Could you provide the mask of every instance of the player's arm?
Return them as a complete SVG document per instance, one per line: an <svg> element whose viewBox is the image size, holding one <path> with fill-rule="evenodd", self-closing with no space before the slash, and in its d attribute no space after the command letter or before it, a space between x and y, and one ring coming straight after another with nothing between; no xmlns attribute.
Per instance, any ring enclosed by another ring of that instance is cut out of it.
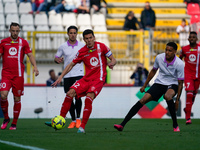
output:
<svg viewBox="0 0 200 150"><path fill-rule="evenodd" d="M59 57L55 56L54 62L58 64L62 63L63 61L63 57Z"/></svg>
<svg viewBox="0 0 200 150"><path fill-rule="evenodd" d="M52 87L54 87L61 82L63 77L69 72L70 72L72 68L76 65L74 62L72 62L66 66L62 73L58 78L52 85Z"/></svg>
<svg viewBox="0 0 200 150"><path fill-rule="evenodd" d="M111 61L106 65L108 65L110 69L114 69L113 68L116 64L117 62L113 55L112 55L108 57Z"/></svg>
<svg viewBox="0 0 200 150"><path fill-rule="evenodd" d="M39 71L38 71L35 59L32 53L28 53L27 56L29 57L30 61L34 68L33 69L34 74L35 72L35 76L38 76L39 75Z"/></svg>
<svg viewBox="0 0 200 150"><path fill-rule="evenodd" d="M175 104L176 112L178 110L179 102L182 91L183 87L183 81L185 80L178 80L178 87L177 96Z"/></svg>
<svg viewBox="0 0 200 150"><path fill-rule="evenodd" d="M158 69L153 68L150 72L149 75L148 75L146 80L143 86L143 87L140 88L140 90L142 93L145 92L145 89L147 85L148 85L150 81L155 75Z"/></svg>

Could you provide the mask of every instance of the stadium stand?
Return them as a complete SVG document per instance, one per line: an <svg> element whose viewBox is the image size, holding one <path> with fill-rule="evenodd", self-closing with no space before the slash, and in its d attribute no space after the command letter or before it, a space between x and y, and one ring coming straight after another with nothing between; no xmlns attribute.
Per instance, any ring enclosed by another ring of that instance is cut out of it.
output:
<svg viewBox="0 0 200 150"><path fill-rule="evenodd" d="M4 8L2 3L0 1L0 14L3 13L4 13Z"/></svg>
<svg viewBox="0 0 200 150"><path fill-rule="evenodd" d="M6 2L4 8L5 15L6 14L13 13L18 14L18 10L17 3L13 2L12 3L8 2Z"/></svg>
<svg viewBox="0 0 200 150"><path fill-rule="evenodd" d="M195 3L190 3L188 4L187 5L187 14L190 15L196 15L200 14L200 11L199 4Z"/></svg>
<svg viewBox="0 0 200 150"><path fill-rule="evenodd" d="M23 14L26 13L24 14L28 13L32 10L31 3L26 2L23 2L19 3L19 14Z"/></svg>

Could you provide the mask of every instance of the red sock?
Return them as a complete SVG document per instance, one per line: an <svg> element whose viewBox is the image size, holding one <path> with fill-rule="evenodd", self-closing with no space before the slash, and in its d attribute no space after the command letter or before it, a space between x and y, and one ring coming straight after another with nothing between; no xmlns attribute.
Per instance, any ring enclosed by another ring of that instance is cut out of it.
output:
<svg viewBox="0 0 200 150"><path fill-rule="evenodd" d="M193 93L192 92L188 92L187 94L186 105L185 112L186 110L186 119L190 119L192 106L193 102L192 103L193 97Z"/></svg>
<svg viewBox="0 0 200 150"><path fill-rule="evenodd" d="M92 103L93 101L91 97L87 96L85 100L85 105L84 109L83 114L82 122L80 126L81 127L84 129L85 129L85 125L86 125L92 111Z"/></svg>
<svg viewBox="0 0 200 150"><path fill-rule="evenodd" d="M193 93L192 105L193 103L194 105L196 94L197 93Z"/></svg>
<svg viewBox="0 0 200 150"><path fill-rule="evenodd" d="M65 99L62 105L61 112L60 110L60 115L65 118L67 113L70 109L73 98L67 95L66 95Z"/></svg>
<svg viewBox="0 0 200 150"><path fill-rule="evenodd" d="M16 101L18 102L14 102L13 113L13 120L12 124L15 124L16 125L18 120L21 109L21 101Z"/></svg>
<svg viewBox="0 0 200 150"><path fill-rule="evenodd" d="M8 100L6 99L2 100L4 99L1 99L1 106L4 117L4 119L9 119L8 112Z"/></svg>

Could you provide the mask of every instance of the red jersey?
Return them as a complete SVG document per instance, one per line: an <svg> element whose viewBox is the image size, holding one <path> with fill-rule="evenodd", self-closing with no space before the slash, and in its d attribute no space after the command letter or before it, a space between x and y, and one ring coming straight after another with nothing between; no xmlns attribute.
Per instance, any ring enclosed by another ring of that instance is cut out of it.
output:
<svg viewBox="0 0 200 150"><path fill-rule="evenodd" d="M107 62L107 58L105 57L110 57L112 54L109 48L104 44L99 42L95 42L94 47L92 48L88 48L87 45L80 49L73 60L74 63L81 63L83 60L83 62L85 65L86 74L85 75L83 78L87 81L92 80L98 80L105 81L106 76L107 74L106 70Z"/></svg>
<svg viewBox="0 0 200 150"><path fill-rule="evenodd" d="M195 79L195 78L199 78L200 76L200 55L199 57L200 53L200 46L198 43L197 46L195 48L191 48L190 45L189 45L182 47L182 49L180 53L180 57L184 57L185 65L184 72L185 70L185 77L190 76Z"/></svg>
<svg viewBox="0 0 200 150"><path fill-rule="evenodd" d="M9 37L0 41L0 52L2 55L2 61L3 67L2 72L2 76L11 75L15 76L19 76L19 77L23 76L25 67L23 63L24 57L24 55L32 52L27 41L19 37L18 38L18 39L14 41Z"/></svg>

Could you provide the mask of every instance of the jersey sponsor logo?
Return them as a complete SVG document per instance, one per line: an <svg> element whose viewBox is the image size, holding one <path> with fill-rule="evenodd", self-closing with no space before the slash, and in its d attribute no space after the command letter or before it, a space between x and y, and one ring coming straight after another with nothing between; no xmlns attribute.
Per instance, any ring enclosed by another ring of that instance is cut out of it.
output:
<svg viewBox="0 0 200 150"><path fill-rule="evenodd" d="M12 55L16 55L17 53L17 49L15 47L11 47L9 50L9 54Z"/></svg>
<svg viewBox="0 0 200 150"><path fill-rule="evenodd" d="M190 54L192 55L189 55L189 59L192 63L193 62L196 60L196 56L194 54Z"/></svg>
<svg viewBox="0 0 200 150"><path fill-rule="evenodd" d="M190 49L190 51L197 51L197 49Z"/></svg>
<svg viewBox="0 0 200 150"><path fill-rule="evenodd" d="M92 49L88 51L88 53L98 50L96 49Z"/></svg>
<svg viewBox="0 0 200 150"><path fill-rule="evenodd" d="M6 88L6 83L4 82L2 83L0 83L0 90L2 88Z"/></svg>
<svg viewBox="0 0 200 150"><path fill-rule="evenodd" d="M90 64L93 66L97 66L98 64L98 59L96 57L92 57L90 60Z"/></svg>
<svg viewBox="0 0 200 150"><path fill-rule="evenodd" d="M12 41L9 43L18 43L18 41Z"/></svg>

